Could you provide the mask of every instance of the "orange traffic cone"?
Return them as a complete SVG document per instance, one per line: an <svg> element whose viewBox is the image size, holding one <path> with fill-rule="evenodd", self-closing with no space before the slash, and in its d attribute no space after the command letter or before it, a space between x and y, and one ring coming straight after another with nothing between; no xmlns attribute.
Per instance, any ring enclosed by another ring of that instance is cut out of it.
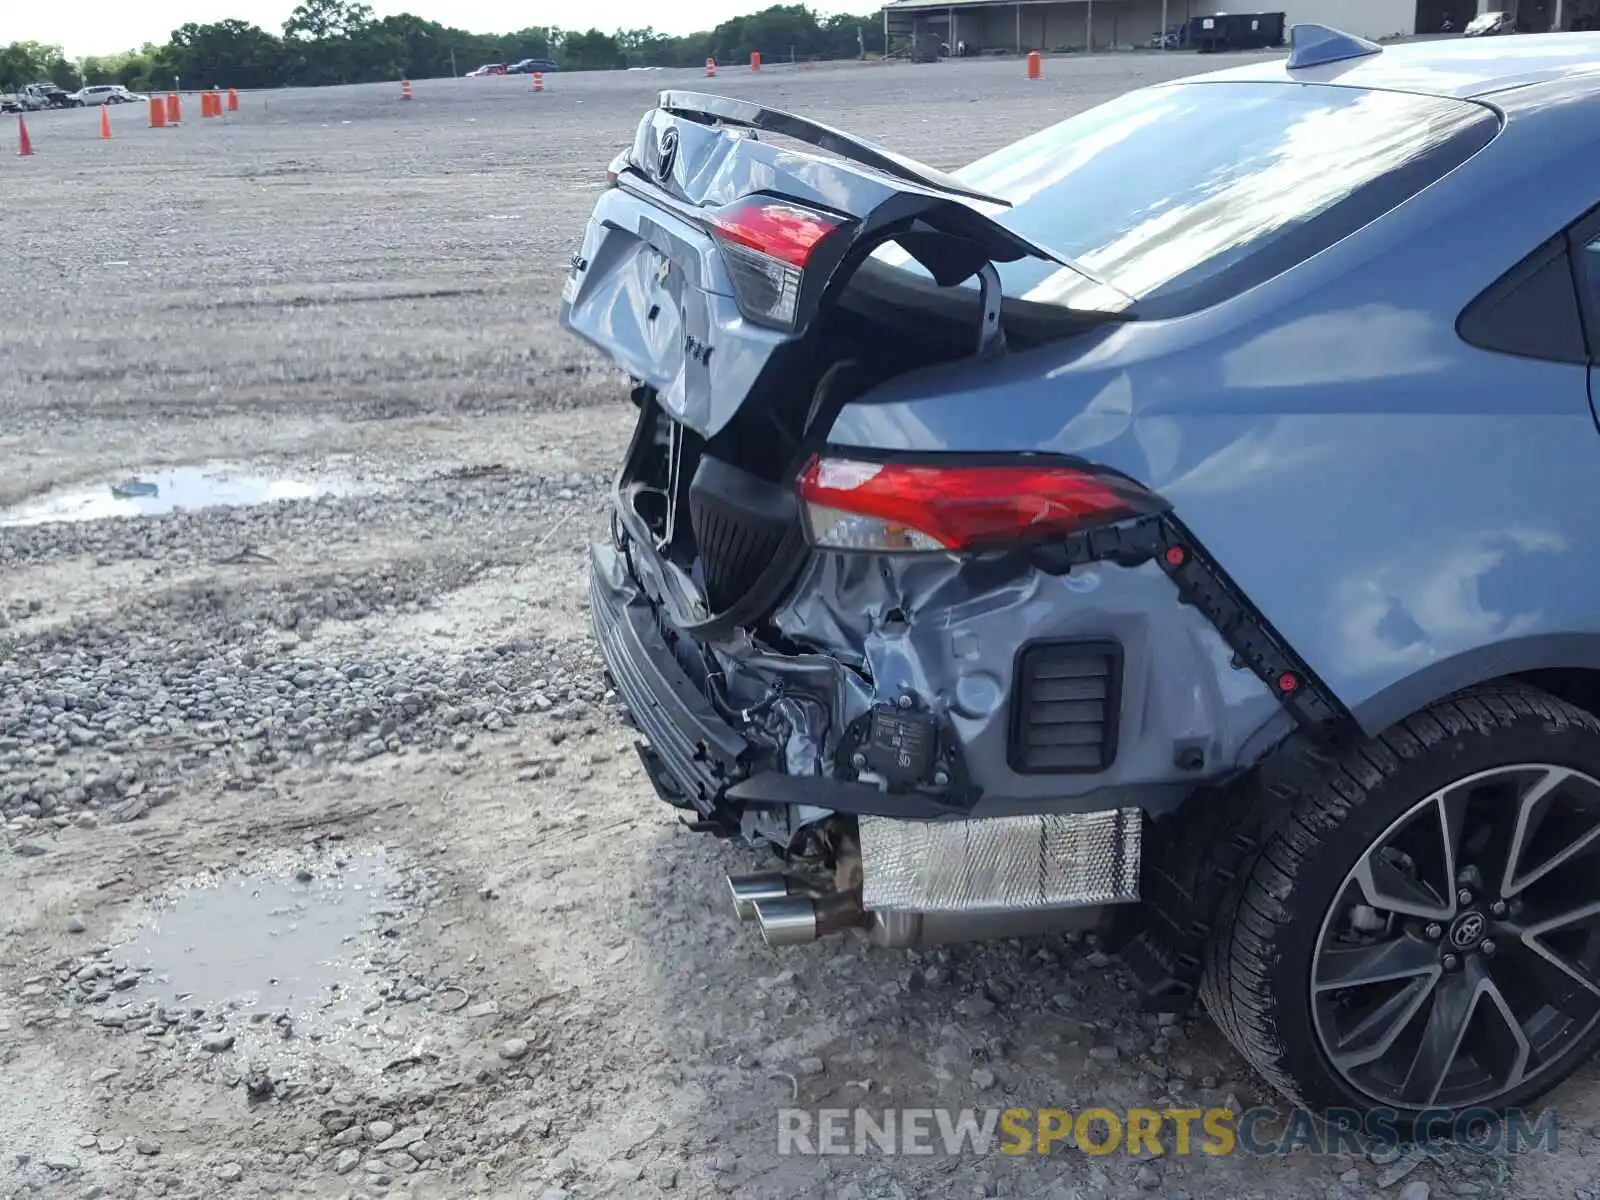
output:
<svg viewBox="0 0 1600 1200"><path fill-rule="evenodd" d="M532 91L541 93L544 89L544 81L542 73L538 72L534 72L532 76Z"/></svg>
<svg viewBox="0 0 1600 1200"><path fill-rule="evenodd" d="M401 92L400 99L403 101L409 101L413 98L412 93L412 87L409 80L401 80Z"/></svg>
<svg viewBox="0 0 1600 1200"><path fill-rule="evenodd" d="M107 105L100 105L100 136L102 140L111 140L112 134L109 116L109 109Z"/></svg>
<svg viewBox="0 0 1600 1200"><path fill-rule="evenodd" d="M172 92L167 94L165 102L165 117L168 125L178 125L181 121L181 102L178 93Z"/></svg>
<svg viewBox="0 0 1600 1200"><path fill-rule="evenodd" d="M716 78L716 63L714 58L708 57L705 62L705 78Z"/></svg>
<svg viewBox="0 0 1600 1200"><path fill-rule="evenodd" d="M153 129L164 128L166 124L165 113L165 105L161 97L153 95L148 99L149 119L149 127Z"/></svg>
<svg viewBox="0 0 1600 1200"><path fill-rule="evenodd" d="M760 71L762 61L760 52L752 52L750 59L750 67L752 71Z"/></svg>
<svg viewBox="0 0 1600 1200"><path fill-rule="evenodd" d="M1031 51L1027 58L1026 78L1030 80L1039 80L1042 76L1042 59L1039 51Z"/></svg>
<svg viewBox="0 0 1600 1200"><path fill-rule="evenodd" d="M236 89L230 87L227 94L227 105L228 111L238 111L239 107L239 97Z"/></svg>
<svg viewBox="0 0 1600 1200"><path fill-rule="evenodd" d="M34 154L24 118L19 115L19 156L29 156Z"/></svg>

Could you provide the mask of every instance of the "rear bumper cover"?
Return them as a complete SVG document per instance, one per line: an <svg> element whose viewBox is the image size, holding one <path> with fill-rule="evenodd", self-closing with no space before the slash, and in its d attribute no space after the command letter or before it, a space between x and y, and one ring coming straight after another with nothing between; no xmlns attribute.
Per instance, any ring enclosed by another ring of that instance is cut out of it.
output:
<svg viewBox="0 0 1600 1200"><path fill-rule="evenodd" d="M796 805L855 815L920 818L948 815L948 810L916 797L893 795L866 784L814 775L792 775L758 766L760 757L774 748L753 743L716 711L704 690L678 660L652 604L629 572L625 557L615 547L597 543L591 547L590 596L592 624L604 659L632 721L650 745L639 748L652 782L663 799L680 807L691 807L710 822L734 823L743 808L781 808Z"/></svg>

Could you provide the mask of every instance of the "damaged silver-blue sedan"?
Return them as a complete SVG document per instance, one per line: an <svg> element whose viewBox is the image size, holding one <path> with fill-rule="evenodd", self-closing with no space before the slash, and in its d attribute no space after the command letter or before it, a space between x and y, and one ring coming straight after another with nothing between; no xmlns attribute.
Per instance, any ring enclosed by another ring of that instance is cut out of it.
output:
<svg viewBox="0 0 1600 1200"><path fill-rule="evenodd" d="M777 946L846 932L898 947L1093 925L1120 947L1151 1008L1176 1009L1196 998L1271 1083L1311 1106L1454 1112L1528 1104L1579 1065L1600 1038L1600 441L1591 397L1600 318L1600 34L1436 42L1384 48L1317 26L1296 27L1288 58L1134 91L947 175L837 130L745 100L667 91L615 163L566 281L562 321L631 376L638 421L591 577L595 628L654 786L695 828L774 850L770 872L731 877L732 907Z"/></svg>

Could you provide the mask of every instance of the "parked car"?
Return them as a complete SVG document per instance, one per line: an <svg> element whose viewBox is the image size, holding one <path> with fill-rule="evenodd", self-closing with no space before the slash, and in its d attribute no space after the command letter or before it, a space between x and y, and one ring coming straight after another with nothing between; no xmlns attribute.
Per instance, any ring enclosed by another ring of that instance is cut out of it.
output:
<svg viewBox="0 0 1600 1200"><path fill-rule="evenodd" d="M611 168L563 290L560 321L631 375L638 422L610 505L610 537L591 548L591 612L610 679L639 729L646 775L689 826L769 851L770 869L729 878L734 910L778 946L848 931L890 947L1093 926L1120 950L1149 1009L1178 1010L1198 995L1240 1052L1275 1085L1316 1110L1389 1110L1407 1128L1423 1113L1528 1106L1591 1055L1600 1034L1600 531L1592 518L1600 445L1590 394L1600 323L1600 34L1525 35L1514 62L1437 41L1381 47L1321 26L1295 26L1289 56L1125 94L948 174L754 101L666 90Z"/></svg>
<svg viewBox="0 0 1600 1200"><path fill-rule="evenodd" d="M31 84L25 86L20 94L32 97L40 102L39 107L52 107L57 108L82 107L82 102L73 93L69 93L64 89L52 84Z"/></svg>
<svg viewBox="0 0 1600 1200"><path fill-rule="evenodd" d="M120 85L88 85L71 94L71 98L76 104L92 106L96 105L129 103L139 99L125 87Z"/></svg>
<svg viewBox="0 0 1600 1200"><path fill-rule="evenodd" d="M506 73L511 74L553 73L559 70L558 64L552 60L545 58L529 58L517 62L506 68Z"/></svg>
<svg viewBox="0 0 1600 1200"><path fill-rule="evenodd" d="M7 113L18 113L36 111L47 106L44 97L25 90L15 94L0 97L0 112Z"/></svg>
<svg viewBox="0 0 1600 1200"><path fill-rule="evenodd" d="M505 64L486 64L468 73L467 77L502 76L508 73Z"/></svg>
<svg viewBox="0 0 1600 1200"><path fill-rule="evenodd" d="M1510 15L1504 12L1485 12L1477 15L1463 29L1462 36L1469 37L1494 36L1504 34L1511 34L1516 32L1514 21Z"/></svg>

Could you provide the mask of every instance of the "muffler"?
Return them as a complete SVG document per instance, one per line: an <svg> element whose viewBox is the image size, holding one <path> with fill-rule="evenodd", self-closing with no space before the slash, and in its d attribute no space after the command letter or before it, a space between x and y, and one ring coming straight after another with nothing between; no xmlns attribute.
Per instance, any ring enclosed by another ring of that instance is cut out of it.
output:
<svg viewBox="0 0 1600 1200"><path fill-rule="evenodd" d="M756 919L756 902L780 900L786 897L806 895L809 890L799 881L778 873L763 873L746 875L728 875L727 881L737 918L742 922Z"/></svg>
<svg viewBox="0 0 1600 1200"><path fill-rule="evenodd" d="M756 916L764 941L771 947L805 944L844 930L864 926L867 918L862 906L860 892L833 892L819 897L791 896L758 900L754 904Z"/></svg>

